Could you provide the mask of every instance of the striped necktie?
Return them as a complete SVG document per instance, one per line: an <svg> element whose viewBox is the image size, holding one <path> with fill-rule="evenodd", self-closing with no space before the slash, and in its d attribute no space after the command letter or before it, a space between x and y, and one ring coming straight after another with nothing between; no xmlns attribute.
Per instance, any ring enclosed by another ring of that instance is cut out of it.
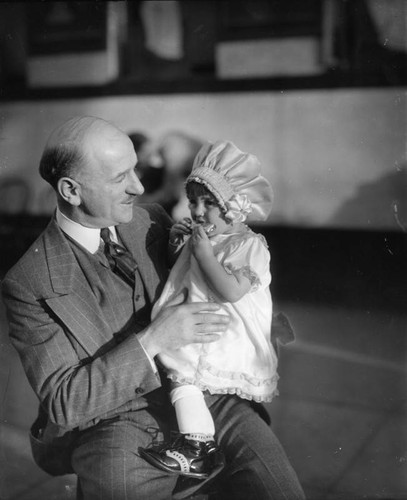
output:
<svg viewBox="0 0 407 500"><path fill-rule="evenodd" d="M136 261L128 250L122 246L112 241L110 236L110 232L108 228L103 228L101 231L101 237L104 243L104 253L113 272L119 276L130 285L134 288L135 282L135 273L138 267Z"/></svg>

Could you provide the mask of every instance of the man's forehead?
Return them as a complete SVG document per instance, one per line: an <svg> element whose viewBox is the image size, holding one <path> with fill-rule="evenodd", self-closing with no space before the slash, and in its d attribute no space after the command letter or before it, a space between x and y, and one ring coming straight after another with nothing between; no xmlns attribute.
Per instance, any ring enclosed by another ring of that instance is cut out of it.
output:
<svg viewBox="0 0 407 500"><path fill-rule="evenodd" d="M122 132L112 127L103 127L98 130L93 130L90 134L88 138L89 139L88 143L93 151L107 157L117 157L123 155L135 154L133 145L130 139Z"/></svg>
<svg viewBox="0 0 407 500"><path fill-rule="evenodd" d="M98 137L87 147L86 155L88 160L87 171L88 175L101 175L105 180L113 179L122 174L135 167L137 163L137 157L131 142L128 144L124 137L120 140L104 141L102 137Z"/></svg>

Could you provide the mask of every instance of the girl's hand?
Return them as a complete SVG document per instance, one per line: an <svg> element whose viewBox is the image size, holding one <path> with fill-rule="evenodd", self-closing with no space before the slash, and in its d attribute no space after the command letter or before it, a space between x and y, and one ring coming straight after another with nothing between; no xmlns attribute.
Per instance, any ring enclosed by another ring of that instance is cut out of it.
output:
<svg viewBox="0 0 407 500"><path fill-rule="evenodd" d="M179 221L172 226L170 230L169 240L171 245L178 245L183 243L186 236L190 235L192 232L192 220L189 218L184 218L183 220Z"/></svg>
<svg viewBox="0 0 407 500"><path fill-rule="evenodd" d="M202 225L198 225L193 227L192 231L192 235L190 241L192 253L196 257L198 261L206 258L213 255L213 250L208 237Z"/></svg>

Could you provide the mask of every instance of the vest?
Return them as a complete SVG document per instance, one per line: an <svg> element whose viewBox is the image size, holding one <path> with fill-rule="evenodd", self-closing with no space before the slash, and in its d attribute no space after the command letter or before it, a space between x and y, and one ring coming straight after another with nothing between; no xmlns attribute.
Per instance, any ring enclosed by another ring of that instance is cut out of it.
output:
<svg viewBox="0 0 407 500"><path fill-rule="evenodd" d="M96 254L92 254L75 242L70 239L71 246L79 265L85 276L93 293L96 297L106 321L110 326L113 338L118 342L129 334L142 330L149 323L151 307L140 275L136 271L136 281L134 289L111 270L106 257L101 247Z"/></svg>

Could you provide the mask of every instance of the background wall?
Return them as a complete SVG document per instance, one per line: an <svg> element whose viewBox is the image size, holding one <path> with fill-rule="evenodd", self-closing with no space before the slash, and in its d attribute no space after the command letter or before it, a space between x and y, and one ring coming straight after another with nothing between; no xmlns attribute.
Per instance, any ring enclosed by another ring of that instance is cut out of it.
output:
<svg viewBox="0 0 407 500"><path fill-rule="evenodd" d="M111 7L127 6L126 29L118 30L127 38L121 50L123 64L116 82L89 90L70 88L73 77L79 85L89 79L90 67L78 72L78 57L71 60L65 80L57 58L39 73L46 88L33 88L32 67L33 46L28 23L53 54L55 41L61 38L60 13L76 15L62 27L66 36L64 52L72 50L72 39L83 46L81 35L72 30L77 21L88 37L89 26L101 31L95 16L108 2L17 2L0 2L0 182L16 176L25 180L31 192L26 213L1 214L3 208L11 212L17 198L11 189L6 196L0 189L0 279L47 224L49 217L29 216L50 213L55 199L36 171L46 139L54 127L75 114L91 114L110 120L127 132L141 131L155 138L175 129L204 140L231 139L242 149L257 153L275 190L274 210L267 225L260 228L268 240L272 255L272 290L275 311L285 311L295 329L296 342L280 348L280 395L268 407L274 429L282 442L310 500L403 500L407 499L406 362L407 231L406 161L407 3L403 0L289 0L259 1L109 2ZM27 432L36 414L38 402L26 378L16 351L10 344L4 306L0 300L0 494L1 500L75 500L75 476L49 477L33 463ZM156 8L181 5L184 47L183 57L168 60L158 49L168 48L168 39L181 36L163 11L153 30L156 46L144 34L138 6L151 7L154 2ZM229 47L228 71L231 49L237 40L240 50L236 68L242 80L223 80L224 72L218 60L219 51ZM264 53L257 49L241 59L242 46L267 41ZM57 14L55 26L42 15L44 4ZM62 88L48 88L50 76L59 78ZM222 3L229 13L225 19L215 7ZM82 6L96 6L83 16Z"/></svg>
<svg viewBox="0 0 407 500"><path fill-rule="evenodd" d="M406 141L407 121L405 88L353 89L214 94L134 96L2 103L0 111L0 179L12 176L21 176L29 183L32 193L29 208L30 213L40 213L50 208L44 205L44 184L37 172L38 163L46 140L53 128L69 117L79 114L95 115L114 122L125 131L142 131L155 138L171 130L180 130L205 140L230 139L242 149L256 154L262 162L265 174L272 183L275 193L274 209L268 221L273 224L310 226L317 227L401 230L394 216L394 204L396 203L399 219L407 222L406 181Z"/></svg>

